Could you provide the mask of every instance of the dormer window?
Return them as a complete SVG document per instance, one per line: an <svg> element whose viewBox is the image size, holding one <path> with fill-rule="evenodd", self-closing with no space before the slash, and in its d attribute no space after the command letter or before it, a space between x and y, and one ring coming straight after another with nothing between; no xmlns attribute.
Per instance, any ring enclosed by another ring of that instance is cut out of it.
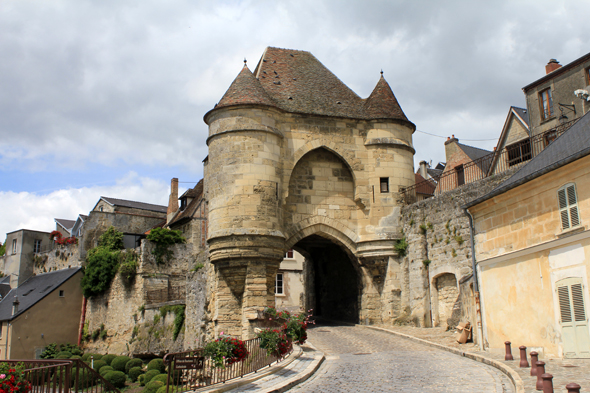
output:
<svg viewBox="0 0 590 393"><path fill-rule="evenodd" d="M187 199L185 198L181 198L180 201L181 202L180 205L180 210L184 210L187 206Z"/></svg>

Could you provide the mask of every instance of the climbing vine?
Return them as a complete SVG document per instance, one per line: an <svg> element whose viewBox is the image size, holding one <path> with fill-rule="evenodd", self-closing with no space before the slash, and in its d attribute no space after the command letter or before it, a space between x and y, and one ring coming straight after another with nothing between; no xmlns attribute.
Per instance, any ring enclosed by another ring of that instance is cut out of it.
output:
<svg viewBox="0 0 590 393"><path fill-rule="evenodd" d="M185 243L186 239L182 235L181 231L177 230L172 230L164 228L153 228L147 236L147 240L155 244L155 247L152 253L156 258L156 264L162 264L170 260L172 256L172 252L169 248L172 244Z"/></svg>
<svg viewBox="0 0 590 393"><path fill-rule="evenodd" d="M110 227L99 239L98 246L89 250L87 254L85 271L81 281L83 293L86 298L104 293L109 287L118 270L120 250L124 248L123 241L123 234L117 231L114 227Z"/></svg>

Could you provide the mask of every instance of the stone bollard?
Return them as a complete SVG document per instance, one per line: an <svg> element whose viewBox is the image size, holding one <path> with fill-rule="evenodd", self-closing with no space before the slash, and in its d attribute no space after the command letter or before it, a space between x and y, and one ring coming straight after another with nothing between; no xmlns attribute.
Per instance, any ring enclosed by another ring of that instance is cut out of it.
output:
<svg viewBox="0 0 590 393"><path fill-rule="evenodd" d="M506 341L505 344L506 348L506 352L505 359L507 361L514 360L512 355L511 352L511 343L510 341Z"/></svg>
<svg viewBox="0 0 590 393"><path fill-rule="evenodd" d="M541 376L542 378L542 387L543 393L554 393L554 391L552 381L553 377L551 374L545 373Z"/></svg>
<svg viewBox="0 0 590 393"><path fill-rule="evenodd" d="M529 364L527 360L526 347L527 346L521 346L519 347L520 351L520 368L528 368L529 366Z"/></svg>
<svg viewBox="0 0 590 393"><path fill-rule="evenodd" d="M530 375L532 376L536 376L537 374L537 368L536 364L538 361L538 353L534 351L533 350L530 354L531 360L531 368Z"/></svg>
<svg viewBox="0 0 590 393"><path fill-rule="evenodd" d="M581 386L575 383L570 383L566 385L566 390L567 388L568 393L580 393L580 390Z"/></svg>
<svg viewBox="0 0 590 393"><path fill-rule="evenodd" d="M543 384L542 375L545 374L545 363L541 361L536 362L537 368L537 375L536 390L542 391L543 389Z"/></svg>

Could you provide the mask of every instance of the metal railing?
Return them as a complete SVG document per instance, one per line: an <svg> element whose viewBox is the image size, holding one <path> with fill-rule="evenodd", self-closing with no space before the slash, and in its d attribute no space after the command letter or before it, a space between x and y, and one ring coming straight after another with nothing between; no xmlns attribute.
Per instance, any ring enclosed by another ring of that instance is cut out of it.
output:
<svg viewBox="0 0 590 393"><path fill-rule="evenodd" d="M83 391L89 393L97 393L110 392L121 393L113 385L80 359L64 359L56 360L24 359L22 360L0 360L0 363L8 364L12 366L23 365L25 379L31 383L31 393L54 393L61 392L66 393Z"/></svg>
<svg viewBox="0 0 590 393"><path fill-rule="evenodd" d="M152 290L146 291L146 298L147 304L151 304L158 303L168 302L186 299L186 287L184 284L183 286L169 287L157 290Z"/></svg>
<svg viewBox="0 0 590 393"><path fill-rule="evenodd" d="M461 186L493 175L502 173L526 163L541 152L549 144L573 125L579 119L575 119L543 133L507 146L499 151L495 151L476 160L465 163L454 168L447 168L439 175L413 185L409 187L400 188L404 204L412 204L421 199L437 196Z"/></svg>
<svg viewBox="0 0 590 393"><path fill-rule="evenodd" d="M267 350L260 347L260 338L243 341L249 353L247 357L242 361L228 365L223 368L214 367L211 358L204 356L203 349L167 354L164 358L164 363L168 365L167 393L176 393L188 391L225 382L229 380L242 377L247 374L255 372L276 362L282 361L292 353L293 347L291 342L288 351L284 356L267 355Z"/></svg>

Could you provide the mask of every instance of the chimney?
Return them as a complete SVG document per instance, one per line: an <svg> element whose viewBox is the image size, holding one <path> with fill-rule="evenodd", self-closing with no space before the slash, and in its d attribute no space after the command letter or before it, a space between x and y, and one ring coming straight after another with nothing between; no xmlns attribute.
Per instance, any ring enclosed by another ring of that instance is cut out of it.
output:
<svg viewBox="0 0 590 393"><path fill-rule="evenodd" d="M169 223L179 208L178 203L178 178L172 178L171 183L171 189L167 211L167 223Z"/></svg>
<svg viewBox="0 0 590 393"><path fill-rule="evenodd" d="M428 179L428 175L427 170L429 166L427 162L424 160L419 162L419 173L424 179Z"/></svg>
<svg viewBox="0 0 590 393"><path fill-rule="evenodd" d="M459 141L453 134L452 137L447 139L444 144L445 144L445 153L447 165L451 161L451 157L459 150L457 144Z"/></svg>
<svg viewBox="0 0 590 393"><path fill-rule="evenodd" d="M562 67L556 59L550 59L550 60L546 66L545 65L546 73L547 74L548 74Z"/></svg>

